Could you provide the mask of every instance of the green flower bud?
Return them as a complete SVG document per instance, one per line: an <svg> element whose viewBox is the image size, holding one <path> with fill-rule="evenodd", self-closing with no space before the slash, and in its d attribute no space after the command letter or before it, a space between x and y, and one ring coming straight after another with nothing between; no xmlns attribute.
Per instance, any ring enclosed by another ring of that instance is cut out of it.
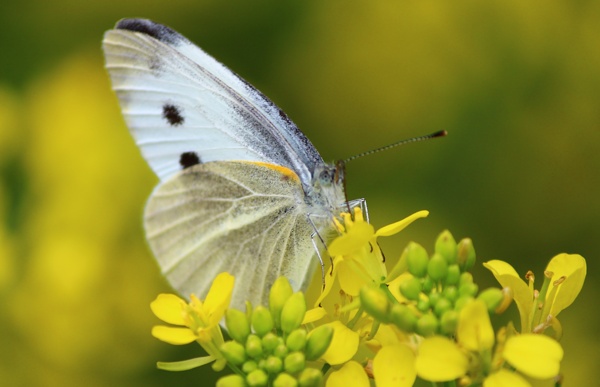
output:
<svg viewBox="0 0 600 387"><path fill-rule="evenodd" d="M475 263L476 259L476 255L474 247L471 238L464 238L458 243L457 250L457 261L462 271L467 271L471 269Z"/></svg>
<svg viewBox="0 0 600 387"><path fill-rule="evenodd" d="M425 314L418 319L416 326L416 332L420 335L425 337L430 336L436 333L438 329L439 324L438 320L435 315L431 314Z"/></svg>
<svg viewBox="0 0 600 387"><path fill-rule="evenodd" d="M454 303L458 298L459 297L458 288L455 286L446 286L442 292L443 297L450 301L450 302L454 304Z"/></svg>
<svg viewBox="0 0 600 387"><path fill-rule="evenodd" d="M280 373L276 378L273 383L273 387L297 387L298 383L296 379L290 375L285 373Z"/></svg>
<svg viewBox="0 0 600 387"><path fill-rule="evenodd" d="M502 303L504 299L504 295L501 289L495 288L489 288L484 290L478 295L477 300L483 300L487 307L489 313L495 312L496 308Z"/></svg>
<svg viewBox="0 0 600 387"><path fill-rule="evenodd" d="M420 298L417 302L416 306L419 311L424 313L429 311L431 307L429 300L421 299Z"/></svg>
<svg viewBox="0 0 600 387"><path fill-rule="evenodd" d="M289 352L288 348L283 344L279 344L275 349L273 352L273 355L283 359Z"/></svg>
<svg viewBox="0 0 600 387"><path fill-rule="evenodd" d="M359 295L360 297L361 305L367 313L376 319L383 322L389 322L388 314L390 309L390 303L385 293L381 289L369 286L365 286L361 288Z"/></svg>
<svg viewBox="0 0 600 387"><path fill-rule="evenodd" d="M392 307L390 315L391 315L391 321L399 328L404 331L408 333L414 332L416 325L417 321L417 317L406 305L398 304L394 304Z"/></svg>
<svg viewBox="0 0 600 387"><path fill-rule="evenodd" d="M455 332L458 325L459 313L454 310L447 310L441 317L440 322L440 326L441 332L447 335L451 335Z"/></svg>
<svg viewBox="0 0 600 387"><path fill-rule="evenodd" d="M261 369L257 369L249 373L246 377L246 381L249 386L252 387L266 386L268 382L268 375Z"/></svg>
<svg viewBox="0 0 600 387"><path fill-rule="evenodd" d="M460 285L458 290L459 294L460 297L465 296L470 296L474 297L477 294L478 290L478 285L474 283L465 283Z"/></svg>
<svg viewBox="0 0 600 387"><path fill-rule="evenodd" d="M307 337L306 349L305 350L306 359L310 361L316 360L320 358L326 351L331 343L334 331L332 327L328 325L321 325L310 332Z"/></svg>
<svg viewBox="0 0 600 387"><path fill-rule="evenodd" d="M427 268L429 257L426 250L419 244L414 242L410 242L405 250L407 253L406 257L407 261L408 271L414 276L418 278L423 278L427 273Z"/></svg>
<svg viewBox="0 0 600 387"><path fill-rule="evenodd" d="M228 362L234 365L240 365L246 361L246 355L245 350L243 345L235 341L228 341L221 345L221 351Z"/></svg>
<svg viewBox="0 0 600 387"><path fill-rule="evenodd" d="M323 379L323 374L318 369L312 368L305 368L301 373L298 379L299 385L301 387L317 387L321 386Z"/></svg>
<svg viewBox="0 0 600 387"><path fill-rule="evenodd" d="M287 299L281 312L281 328L284 333L288 333L300 327L306 312L306 303L304 295L301 291L293 294Z"/></svg>
<svg viewBox="0 0 600 387"><path fill-rule="evenodd" d="M301 371L305 368L305 357L304 353L300 352L292 352L285 357L284 362L284 367L285 371L291 374L295 374Z"/></svg>
<svg viewBox="0 0 600 387"><path fill-rule="evenodd" d="M442 297L441 293L433 292L429 294L429 306L430 308L434 308L437 303Z"/></svg>
<svg viewBox="0 0 600 387"><path fill-rule="evenodd" d="M429 277L426 277L422 279L422 292L426 294L429 294L433 289L435 285L434 281Z"/></svg>
<svg viewBox="0 0 600 387"><path fill-rule="evenodd" d="M451 233L447 230L444 230L438 237L435 243L435 253L439 254L444 257L447 263L451 265L457 262L457 245L455 240Z"/></svg>
<svg viewBox="0 0 600 387"><path fill-rule="evenodd" d="M257 306L252 315L252 326L255 332L261 337L273 330L274 326L274 322L270 310L263 306Z"/></svg>
<svg viewBox="0 0 600 387"><path fill-rule="evenodd" d="M469 302L475 299L474 298L474 297L470 295L462 295L464 296L460 296L455 303L454 309L457 311L459 311Z"/></svg>
<svg viewBox="0 0 600 387"><path fill-rule="evenodd" d="M452 309L452 303L447 299L443 297L441 297L436 304L434 308L434 311L437 316L440 317L446 312Z"/></svg>
<svg viewBox="0 0 600 387"><path fill-rule="evenodd" d="M270 290L269 299L269 307L274 323L277 328L281 328L281 313L285 304L289 297L293 294L293 290L287 278L283 277L279 277L274 283Z"/></svg>
<svg viewBox="0 0 600 387"><path fill-rule="evenodd" d="M469 283L473 283L473 275L469 272L464 272L462 273L461 273L458 285L460 286L461 285Z"/></svg>
<svg viewBox="0 0 600 387"><path fill-rule="evenodd" d="M247 361L243 363L242 368L243 372L247 374L253 371L258 368L258 364L253 360L247 360Z"/></svg>
<svg viewBox="0 0 600 387"><path fill-rule="evenodd" d="M245 343L247 338L250 333L250 325L247 317L245 313L235 309L227 309L225 316L225 320L228 332L231 337L232 338L239 343Z"/></svg>
<svg viewBox="0 0 600 387"><path fill-rule="evenodd" d="M418 300L420 294L422 290L422 286L420 278L413 277L406 280L401 283L399 289L403 296L410 300Z"/></svg>
<svg viewBox="0 0 600 387"><path fill-rule="evenodd" d="M276 374L280 373L283 368L283 362L281 358L276 356L269 356L266 360L264 365L264 369L270 374Z"/></svg>
<svg viewBox="0 0 600 387"><path fill-rule="evenodd" d="M427 268L427 272L429 276L433 281L437 282L442 280L446 277L448 269L448 263L442 255L435 253L429 261Z"/></svg>
<svg viewBox="0 0 600 387"><path fill-rule="evenodd" d="M231 374L221 377L218 381L217 380L216 387L245 387L246 385L244 378L240 375L236 374Z"/></svg>
<svg viewBox="0 0 600 387"><path fill-rule="evenodd" d="M279 341L279 337L275 334L271 332L268 333L262 337L262 345L265 351L271 354L280 343Z"/></svg>
<svg viewBox="0 0 600 387"><path fill-rule="evenodd" d="M246 352L248 356L255 358L257 358L263 355L263 351L262 340L256 335L252 334L248 336L245 346Z"/></svg>
<svg viewBox="0 0 600 387"><path fill-rule="evenodd" d="M448 286L450 285L455 286L459 284L461 274L460 269L460 267L456 264L452 264L448 267L448 271L445 280L445 285Z"/></svg>
<svg viewBox="0 0 600 387"><path fill-rule="evenodd" d="M306 346L307 333L305 329L299 328L301 329L297 329L290 333L286 340L286 345L290 351L300 351L304 350L305 344Z"/></svg>

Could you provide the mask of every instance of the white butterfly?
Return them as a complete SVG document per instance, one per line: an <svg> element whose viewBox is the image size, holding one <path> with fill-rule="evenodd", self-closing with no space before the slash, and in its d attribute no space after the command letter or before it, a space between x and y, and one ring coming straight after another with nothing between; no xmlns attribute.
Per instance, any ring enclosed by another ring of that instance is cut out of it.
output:
<svg viewBox="0 0 600 387"><path fill-rule="evenodd" d="M333 229L332 218L346 207L343 179L343 167L325 163L312 144L283 112L261 93L172 29L148 20L124 19L105 35L103 45L108 70L128 126L143 155L160 180L145 208L145 226L149 243L163 272L173 287L186 297L191 293L204 297L214 277L226 270L237 277L231 304L239 308L246 301L265 304L270 287L276 278L286 275L295 290L305 288L316 266L312 234L326 235Z"/></svg>

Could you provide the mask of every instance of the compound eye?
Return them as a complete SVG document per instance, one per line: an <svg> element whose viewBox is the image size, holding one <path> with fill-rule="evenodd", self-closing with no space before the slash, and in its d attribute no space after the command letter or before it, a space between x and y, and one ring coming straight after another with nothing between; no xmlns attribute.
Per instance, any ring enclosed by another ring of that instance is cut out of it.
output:
<svg viewBox="0 0 600 387"><path fill-rule="evenodd" d="M333 180L333 176L331 171L327 169L324 170L319 173L319 181L321 185L325 186L329 186L332 184Z"/></svg>

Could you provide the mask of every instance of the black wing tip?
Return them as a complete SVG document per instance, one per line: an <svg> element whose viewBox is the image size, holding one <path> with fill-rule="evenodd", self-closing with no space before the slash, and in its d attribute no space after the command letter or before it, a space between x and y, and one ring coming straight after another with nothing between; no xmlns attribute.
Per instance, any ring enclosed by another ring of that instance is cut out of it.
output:
<svg viewBox="0 0 600 387"><path fill-rule="evenodd" d="M172 29L164 25L152 21L148 19L134 18L128 18L120 20L115 26L115 29L126 30L133 32L137 32L145 34L165 43L174 44L184 39L181 35Z"/></svg>

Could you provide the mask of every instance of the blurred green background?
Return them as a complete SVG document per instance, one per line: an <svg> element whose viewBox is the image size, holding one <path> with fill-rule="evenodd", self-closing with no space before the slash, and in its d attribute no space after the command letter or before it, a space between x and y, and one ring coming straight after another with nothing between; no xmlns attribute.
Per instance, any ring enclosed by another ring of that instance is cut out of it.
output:
<svg viewBox="0 0 600 387"><path fill-rule="evenodd" d="M435 236L446 227L458 238L471 236L477 249L479 262L491 259L509 260L521 274L531 268L540 277L547 261L559 252L579 253L588 259L588 278L578 301L559 316L565 330L563 339L565 386L594 385L600 378L598 257L600 230L600 2L589 0L567 1L370 1L193 1L9 1L0 4L0 213L4 221L0 230L0 384L7 386L116 386L203 385L208 369L175 374L155 370L155 360L180 360L199 355L197 346L173 347L151 338L150 329L157 321L151 314L148 303L159 293L168 289L146 247L141 226L142 208L156 181L127 132L104 70L100 44L103 33L122 17L146 17L172 26L257 87L284 109L328 160L342 158L408 137L445 129L451 133L447 138L405 147L351 162L347 174L349 198L367 197L373 224L379 227L423 208L431 211L430 216L383 244L387 257L397 257L408 240L416 240L431 250ZM485 286L494 285L491 275L478 265L475 276Z"/></svg>

